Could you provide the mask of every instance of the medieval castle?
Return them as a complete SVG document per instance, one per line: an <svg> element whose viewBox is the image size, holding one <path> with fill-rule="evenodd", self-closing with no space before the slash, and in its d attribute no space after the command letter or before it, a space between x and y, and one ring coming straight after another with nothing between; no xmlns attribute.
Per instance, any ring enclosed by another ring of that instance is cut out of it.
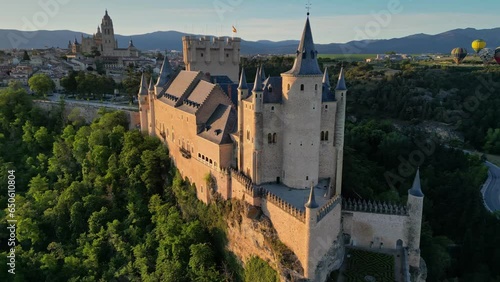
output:
<svg viewBox="0 0 500 282"><path fill-rule="evenodd" d="M130 40L128 48L118 48L118 42L115 37L113 22L106 9L104 17L103 17L101 25L97 27L97 32L91 37L87 37L81 36L81 43L75 38L73 42L70 41L68 47L72 54L78 54L82 53L87 54L91 54L94 52L99 52L102 56L109 57L139 57L139 50L133 45L133 41Z"/></svg>
<svg viewBox="0 0 500 282"><path fill-rule="evenodd" d="M186 69L175 74L166 57L157 83L147 82L143 75L139 93L141 130L158 137L168 145L171 157L182 175L196 185L198 198L207 203L212 192L217 192L225 199L235 198L261 208L264 214L270 219L280 238L297 256L304 270L303 277L312 281L324 281L331 271L340 267L344 258L345 245L369 248L403 250L406 273L411 268L418 269L421 262L419 246L423 204L423 196L418 171L408 195L407 205L401 206L381 203L341 199L344 136L347 90L343 68L340 73L336 87L330 87L328 70L320 71L308 15L292 69L276 77L266 77L263 66L259 69L253 83L248 83L244 69L240 71L240 38L183 37L183 47ZM211 175L215 183L212 187L207 187L206 175ZM110 44L104 50L113 52ZM107 26L103 20L103 29Z"/></svg>

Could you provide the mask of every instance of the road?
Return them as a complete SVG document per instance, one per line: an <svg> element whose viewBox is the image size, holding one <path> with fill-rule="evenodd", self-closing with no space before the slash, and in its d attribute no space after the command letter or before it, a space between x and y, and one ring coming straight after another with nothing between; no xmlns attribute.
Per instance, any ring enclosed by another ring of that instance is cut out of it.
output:
<svg viewBox="0 0 500 282"><path fill-rule="evenodd" d="M107 101L103 102L93 101L77 100L67 99L64 101L68 104L73 104L90 105L99 107L103 107L116 109L121 110L137 111L139 106L135 106L112 103ZM51 101L56 102L60 101L61 94L56 94L56 93L46 98L48 98Z"/></svg>
<svg viewBox="0 0 500 282"><path fill-rule="evenodd" d="M486 162L486 167L487 165L489 169L488 176L489 176L482 190L484 201L487 208L491 211L499 211L500 209L500 167L497 166L489 162Z"/></svg>

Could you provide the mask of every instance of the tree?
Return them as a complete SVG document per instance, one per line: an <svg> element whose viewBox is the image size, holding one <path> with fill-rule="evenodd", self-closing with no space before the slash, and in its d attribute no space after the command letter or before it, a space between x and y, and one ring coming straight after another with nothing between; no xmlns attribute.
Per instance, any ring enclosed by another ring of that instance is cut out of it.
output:
<svg viewBox="0 0 500 282"><path fill-rule="evenodd" d="M52 79L48 76L44 74L36 74L30 78L28 82L30 89L36 93L38 95L45 96L50 93L55 89L55 84Z"/></svg>
<svg viewBox="0 0 500 282"><path fill-rule="evenodd" d="M74 71L70 71L70 73L65 77L61 79L61 86L65 89L67 93L75 93L77 90L78 84L76 80L76 77L78 73Z"/></svg>
<svg viewBox="0 0 500 282"><path fill-rule="evenodd" d="M500 128L494 129L490 128L487 133L486 142L484 149L487 152L493 154L500 154Z"/></svg>

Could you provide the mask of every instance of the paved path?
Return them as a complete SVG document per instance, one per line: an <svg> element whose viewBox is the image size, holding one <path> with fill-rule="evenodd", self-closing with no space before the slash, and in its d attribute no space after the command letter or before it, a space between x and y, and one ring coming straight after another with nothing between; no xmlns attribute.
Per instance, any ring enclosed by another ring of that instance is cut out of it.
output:
<svg viewBox="0 0 500 282"><path fill-rule="evenodd" d="M482 192L485 204L487 208L491 211L499 211L500 209L500 167L497 166L489 162L486 162L486 165L489 169L488 174L488 178L483 187Z"/></svg>

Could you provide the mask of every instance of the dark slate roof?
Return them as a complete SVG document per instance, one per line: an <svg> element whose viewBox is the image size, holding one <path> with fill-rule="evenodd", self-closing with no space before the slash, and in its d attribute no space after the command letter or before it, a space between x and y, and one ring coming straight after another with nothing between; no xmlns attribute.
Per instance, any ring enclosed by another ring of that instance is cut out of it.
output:
<svg viewBox="0 0 500 282"><path fill-rule="evenodd" d="M167 56L165 56L161 71L157 82L156 86L161 87L165 86L169 80L170 79L172 78L173 74L173 70L171 66Z"/></svg>
<svg viewBox="0 0 500 282"><path fill-rule="evenodd" d="M282 78L280 77L270 77L265 80L264 85L265 85L263 95L263 103L281 103L282 101Z"/></svg>
<svg viewBox="0 0 500 282"><path fill-rule="evenodd" d="M206 123L205 130L197 135L203 138L220 145L224 144L228 144L232 143L231 134L235 131L236 127L237 117L235 109L233 107L221 104L219 104Z"/></svg>
<svg viewBox="0 0 500 282"><path fill-rule="evenodd" d="M234 105L238 105L238 84L231 83L233 84L219 84L220 87L223 91L231 100Z"/></svg>
<svg viewBox="0 0 500 282"><path fill-rule="evenodd" d="M342 91L347 90L346 84L345 81L345 76L344 69L342 66L340 73L336 89L334 90L338 90Z"/></svg>
<svg viewBox="0 0 500 282"><path fill-rule="evenodd" d="M246 78L246 74L244 69L242 69L239 83L238 89L248 89L247 79Z"/></svg>
<svg viewBox="0 0 500 282"><path fill-rule="evenodd" d="M255 92L259 92L263 90L262 86L262 82L263 82L261 78L262 78L262 68L258 68L258 69L256 73L255 79L254 86L252 91Z"/></svg>
<svg viewBox="0 0 500 282"><path fill-rule="evenodd" d="M305 205L306 208L315 209L313 208L318 208L319 206L316 201L315 198L314 187L312 184L311 187L309 199L307 203Z"/></svg>
<svg viewBox="0 0 500 282"><path fill-rule="evenodd" d="M317 59L317 52L315 48L311 29L309 20L309 16L306 21L306 22L300 43L298 49L296 53L296 58L293 66L291 70L285 73L287 74L298 75L319 75L323 74L320 69Z"/></svg>
<svg viewBox="0 0 500 282"><path fill-rule="evenodd" d="M409 194L416 197L424 197L424 195L421 189L420 177L420 173L418 168L417 171L411 190L410 188L409 193Z"/></svg>
<svg viewBox="0 0 500 282"><path fill-rule="evenodd" d="M143 72L141 79L141 83L139 88L139 92L138 95L148 95L148 91L146 79L144 74Z"/></svg>
<svg viewBox="0 0 500 282"><path fill-rule="evenodd" d="M331 91L330 79L329 78L328 70L329 69L325 68L324 77L323 75L322 96L322 102L332 102L336 100L335 98L335 94Z"/></svg>
<svg viewBox="0 0 500 282"><path fill-rule="evenodd" d="M230 84L234 82L227 76L223 75L216 75L214 76L210 76L210 82L214 83L215 84Z"/></svg>
<svg viewBox="0 0 500 282"><path fill-rule="evenodd" d="M261 81L264 82L267 78L265 73L264 66L261 66Z"/></svg>

